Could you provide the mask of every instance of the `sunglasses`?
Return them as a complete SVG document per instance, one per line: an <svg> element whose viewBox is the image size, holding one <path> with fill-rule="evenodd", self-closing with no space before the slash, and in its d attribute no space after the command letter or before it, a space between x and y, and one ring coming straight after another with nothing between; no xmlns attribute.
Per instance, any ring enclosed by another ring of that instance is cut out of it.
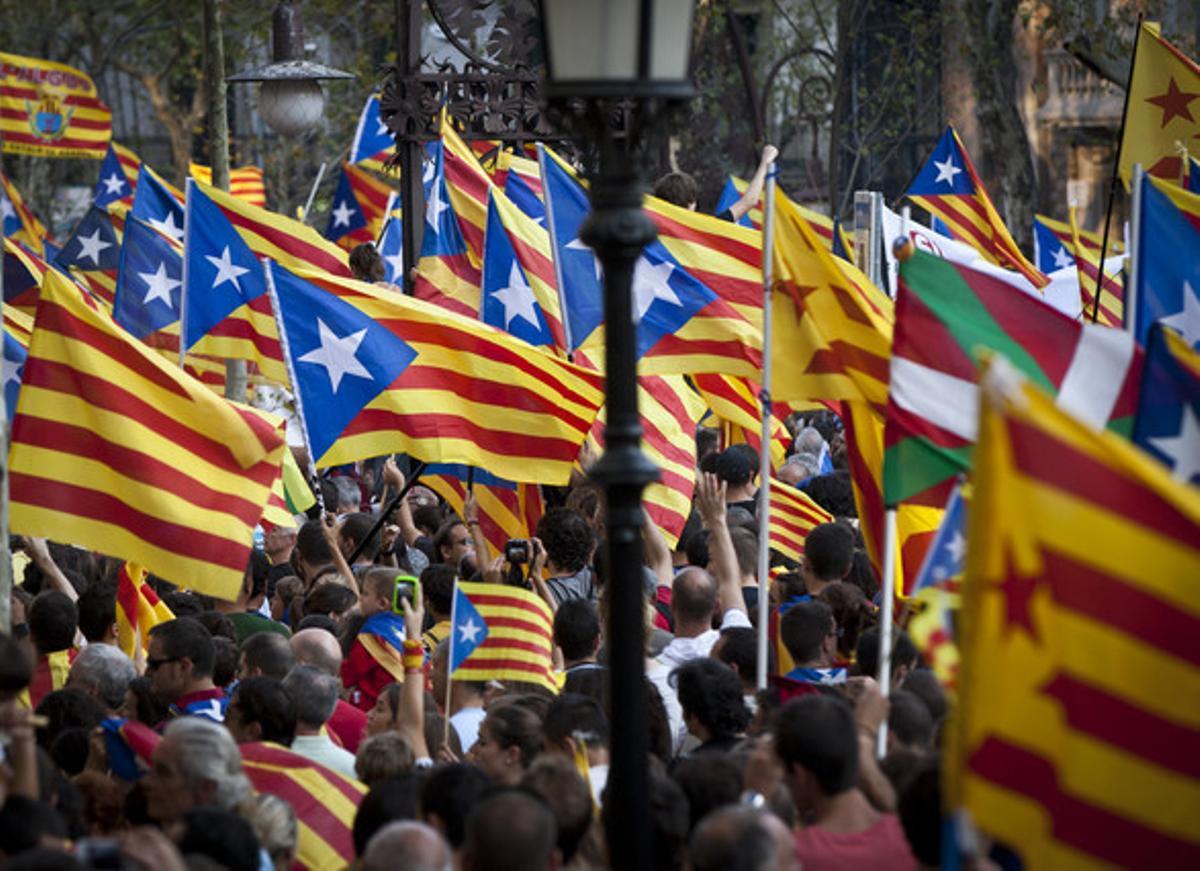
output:
<svg viewBox="0 0 1200 871"><path fill-rule="evenodd" d="M177 656L175 657L166 657L157 659L149 658L146 661L146 673L154 672L163 665L182 660L185 657Z"/></svg>

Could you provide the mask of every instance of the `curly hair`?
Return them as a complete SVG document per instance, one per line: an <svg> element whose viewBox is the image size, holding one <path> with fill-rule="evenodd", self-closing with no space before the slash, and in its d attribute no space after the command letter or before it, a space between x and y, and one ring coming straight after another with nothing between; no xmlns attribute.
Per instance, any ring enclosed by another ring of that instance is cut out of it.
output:
<svg viewBox="0 0 1200 871"><path fill-rule="evenodd" d="M710 733L713 740L732 737L744 732L750 721L750 714L744 703L741 681L729 666L710 658L704 657L691 660L676 668L671 676L683 712L696 718Z"/></svg>
<svg viewBox="0 0 1200 871"><path fill-rule="evenodd" d="M560 506L549 509L537 523L536 534L545 547L547 556L560 570L576 573L587 565L594 543L594 533L582 515L568 508Z"/></svg>

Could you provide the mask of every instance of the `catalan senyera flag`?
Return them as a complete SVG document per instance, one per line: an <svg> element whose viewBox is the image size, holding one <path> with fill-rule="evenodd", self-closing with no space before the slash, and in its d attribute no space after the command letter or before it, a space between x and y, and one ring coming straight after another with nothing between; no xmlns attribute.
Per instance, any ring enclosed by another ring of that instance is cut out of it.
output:
<svg viewBox="0 0 1200 871"><path fill-rule="evenodd" d="M1099 253L1094 253L1084 244L1076 218L1076 210L1073 206L1070 210L1070 224L1072 231L1076 264L1080 288L1083 318L1110 327L1122 328L1124 321L1124 278L1120 265L1122 260L1117 260L1115 275L1112 270L1112 258L1107 259L1101 280ZM1100 281L1099 306L1096 306L1097 281ZM1097 317L1092 317L1094 311Z"/></svg>
<svg viewBox="0 0 1200 871"><path fill-rule="evenodd" d="M315 871L331 871L348 867L354 860L353 822L359 806L367 791L364 785L281 745L264 742L239 744L243 770L255 792L275 795L287 801L295 813L298 827L296 866Z"/></svg>
<svg viewBox="0 0 1200 871"><path fill-rule="evenodd" d="M819 524L833 521L834 517L812 500L806 493L773 478L770 483L769 501L770 513L768 536L770 547L789 559L799 562L803 558L804 543L808 533Z"/></svg>
<svg viewBox="0 0 1200 871"><path fill-rule="evenodd" d="M527 539L533 536L538 521L544 512L540 488L537 484L518 483L499 479L482 469L469 470L460 464L451 466L435 464L427 467L420 480L446 501L452 511L460 517L464 517L464 508L469 492L473 492L478 505L480 528L487 543L491 559L502 554L506 542L512 539Z"/></svg>
<svg viewBox="0 0 1200 871"><path fill-rule="evenodd" d="M99 97L92 79L80 70L57 62L0 52L0 151L46 157L67 157L103 159L111 136L111 110Z"/></svg>
<svg viewBox="0 0 1200 871"><path fill-rule="evenodd" d="M492 181L480 164L477 156L446 120L444 113L441 128L441 143L445 184L449 197L449 205L456 218L472 262L476 266L481 266L483 258L483 246L488 206L488 194L493 185Z"/></svg>
<svg viewBox="0 0 1200 871"><path fill-rule="evenodd" d="M231 168L229 172L229 194L260 208L266 208L266 195L263 168L251 165L241 167ZM205 184L212 185L212 172L211 167L191 162L189 162L189 175Z"/></svg>
<svg viewBox="0 0 1200 871"><path fill-rule="evenodd" d="M773 327L771 396L781 400L837 400L860 399L881 408L886 399L894 307L892 301L851 264L834 258L803 219L785 199L776 202L774 264L776 286L771 298Z"/></svg>
<svg viewBox="0 0 1200 871"><path fill-rule="evenodd" d="M949 126L924 166L914 179L906 194L910 200L944 222L954 237L972 246L991 263L1019 272L1037 287L1044 287L1049 281L1022 253L997 212L954 128Z"/></svg>
<svg viewBox="0 0 1200 871"><path fill-rule="evenodd" d="M4 173L0 172L0 217L3 221L4 236L20 242L41 257L44 252L44 242L46 238L46 230L32 210L26 205L18 189Z"/></svg>
<svg viewBox="0 0 1200 871"><path fill-rule="evenodd" d="M426 160L422 178L426 205L424 230L416 280L413 294L416 298L435 303L457 313L470 317L478 317L481 306L481 271L479 263L472 261L457 218L451 207L445 173L445 148L441 142L432 142L426 145Z"/></svg>
<svg viewBox="0 0 1200 871"><path fill-rule="evenodd" d="M539 684L555 694L560 687L553 673L553 614L548 604L534 593L510 585L457 582L455 588L451 619L449 670L452 679L487 682L513 680Z"/></svg>
<svg viewBox="0 0 1200 871"><path fill-rule="evenodd" d="M1168 471L1122 438L1079 422L997 357L984 374L960 627L962 661L958 713L950 733L945 769L949 807L967 809L977 827L1018 853L1025 868L1140 867L1194 867L1200 864L1200 830L1195 826L1200 774L1200 662L1195 643L1200 626L1195 590L1200 571L1200 491L1172 479Z"/></svg>
<svg viewBox="0 0 1200 871"><path fill-rule="evenodd" d="M761 453L762 407L759 396L761 388L759 383L748 378L713 374L695 374L691 379L710 410L720 419L726 446L744 442ZM777 470L784 462L792 437L778 415L773 413L770 423L771 429L770 447L772 468Z"/></svg>
<svg viewBox="0 0 1200 871"><path fill-rule="evenodd" d="M1178 184L1185 168L1178 144L1193 152L1200 150L1200 112L1193 104L1200 96L1200 65L1163 37L1159 23L1143 22L1137 37L1135 64L1131 75L1120 155L1119 171L1127 190L1131 187L1134 166L1140 164L1148 174Z"/></svg>
<svg viewBox="0 0 1200 871"><path fill-rule="evenodd" d="M147 570L136 563L126 562L118 572L116 603L116 626L118 646L132 660L147 650L150 630L157 624L174 619L175 615L146 582Z"/></svg>
<svg viewBox="0 0 1200 871"><path fill-rule="evenodd" d="M308 271L290 272L271 262L268 273L272 299L312 454L318 466L336 465L401 450L428 462L458 463L483 468L507 480L564 485L603 400L600 376L535 348L503 332L433 305L363 283Z"/></svg>
<svg viewBox="0 0 1200 871"><path fill-rule="evenodd" d="M132 338L66 278L51 270L43 283L12 434L11 469L11 525L14 532L66 541L137 562L170 582L225 599L235 599L249 558L254 526L260 521L286 450L281 419L228 402Z"/></svg>

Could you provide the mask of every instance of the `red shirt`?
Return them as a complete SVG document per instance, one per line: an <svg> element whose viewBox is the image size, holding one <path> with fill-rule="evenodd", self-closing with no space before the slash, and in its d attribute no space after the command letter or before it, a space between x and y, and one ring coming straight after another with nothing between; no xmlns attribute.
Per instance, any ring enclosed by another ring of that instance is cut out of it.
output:
<svg viewBox="0 0 1200 871"><path fill-rule="evenodd" d="M905 871L917 868L917 863L912 854L897 816L893 814L885 814L871 827L858 833L836 833L814 826L801 829L794 834L795 854L804 871L840 871L849 867L860 871Z"/></svg>
<svg viewBox="0 0 1200 871"><path fill-rule="evenodd" d="M367 714L343 700L339 699L333 713L326 724L327 728L341 745L349 752L356 753L359 745L364 737L367 721Z"/></svg>
<svg viewBox="0 0 1200 871"><path fill-rule="evenodd" d="M356 639L348 655L342 663L341 672L342 683L348 692L350 704L365 712L373 708L380 693L384 687L398 679L365 648L361 636Z"/></svg>

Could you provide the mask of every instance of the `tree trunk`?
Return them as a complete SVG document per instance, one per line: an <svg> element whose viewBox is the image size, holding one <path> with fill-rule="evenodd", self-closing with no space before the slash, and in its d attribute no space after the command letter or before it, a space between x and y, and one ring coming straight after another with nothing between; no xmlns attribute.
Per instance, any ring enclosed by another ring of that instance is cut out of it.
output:
<svg viewBox="0 0 1200 871"><path fill-rule="evenodd" d="M982 174L994 182L990 192L1014 239L1028 239L1031 233L1036 193L1036 179L1029 140L1017 104L1016 90L1017 68L1013 51L1013 26L1019 15L1020 0L964 0L963 7L970 36L967 50L976 102L976 112L981 127L982 159Z"/></svg>

